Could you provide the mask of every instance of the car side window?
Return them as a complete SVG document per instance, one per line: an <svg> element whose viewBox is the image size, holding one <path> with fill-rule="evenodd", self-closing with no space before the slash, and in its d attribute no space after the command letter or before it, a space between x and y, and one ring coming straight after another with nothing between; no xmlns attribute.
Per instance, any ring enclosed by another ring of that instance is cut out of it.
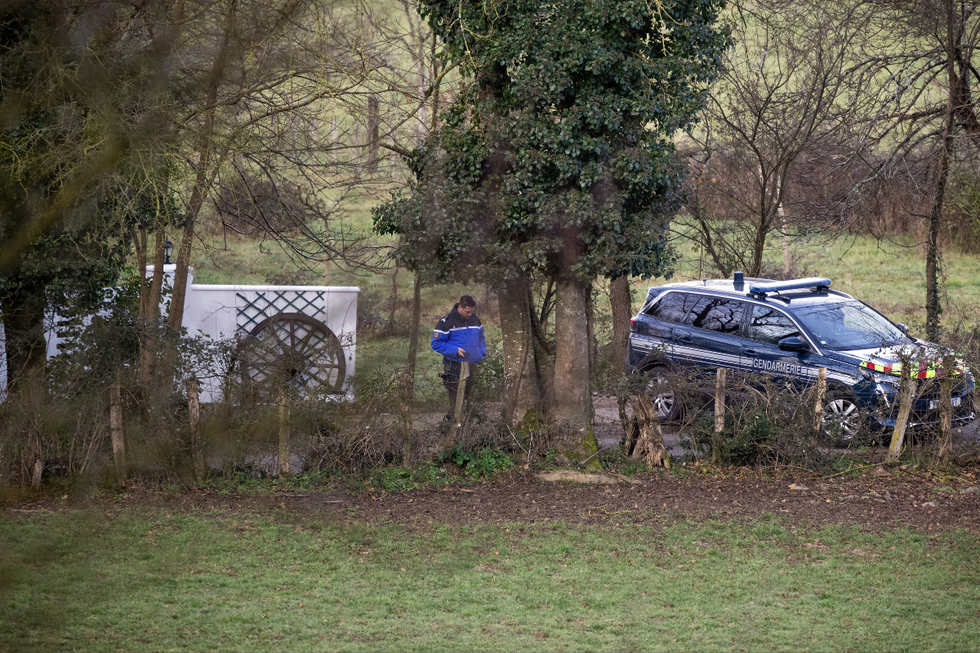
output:
<svg viewBox="0 0 980 653"><path fill-rule="evenodd" d="M749 328L749 337L754 340L771 344L777 344L782 338L801 335L800 330L787 315L773 308L754 304L752 311L752 316Z"/></svg>
<svg viewBox="0 0 980 653"><path fill-rule="evenodd" d="M669 292L644 312L650 316L667 322L679 324L683 323L691 307L696 303L698 296L685 293Z"/></svg>
<svg viewBox="0 0 980 653"><path fill-rule="evenodd" d="M691 311L689 321L692 326L728 334L737 333L740 329L745 304L741 301L721 298L702 297Z"/></svg>

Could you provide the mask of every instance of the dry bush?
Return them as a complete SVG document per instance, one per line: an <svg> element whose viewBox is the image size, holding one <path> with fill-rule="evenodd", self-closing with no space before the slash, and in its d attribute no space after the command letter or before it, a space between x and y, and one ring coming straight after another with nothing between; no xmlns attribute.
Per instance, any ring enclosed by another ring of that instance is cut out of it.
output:
<svg viewBox="0 0 980 653"><path fill-rule="evenodd" d="M308 196L301 187L288 181L273 182L272 180L239 173L222 185L215 201L215 208L223 225L236 232L245 235L265 234L270 235L293 231L319 216L316 201Z"/></svg>
<svg viewBox="0 0 980 653"><path fill-rule="evenodd" d="M720 436L715 435L714 397L715 379L713 375L692 371L672 372L660 367L658 383L650 383L651 375L634 375L629 393L646 392L657 406L656 396L669 394L681 408L672 426L680 428L682 444L690 455L728 465L791 465L808 469L823 469L830 464L832 450L837 444L830 435L817 429L814 422L815 386L799 387L769 376L739 373L728 369L726 383L725 423Z"/></svg>

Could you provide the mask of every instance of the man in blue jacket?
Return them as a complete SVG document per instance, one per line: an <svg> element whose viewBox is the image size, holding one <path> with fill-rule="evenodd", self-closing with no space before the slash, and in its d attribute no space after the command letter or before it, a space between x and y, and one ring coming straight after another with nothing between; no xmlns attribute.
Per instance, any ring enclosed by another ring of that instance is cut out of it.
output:
<svg viewBox="0 0 980 653"><path fill-rule="evenodd" d="M464 400L468 397L474 376L474 367L486 354L485 334L481 321L475 314L476 301L470 295L464 295L448 314L441 319L435 327L431 345L433 350L444 356L442 380L449 394L450 406L445 419L452 419L454 415L461 370L461 362L467 362L470 366L470 375L464 386Z"/></svg>

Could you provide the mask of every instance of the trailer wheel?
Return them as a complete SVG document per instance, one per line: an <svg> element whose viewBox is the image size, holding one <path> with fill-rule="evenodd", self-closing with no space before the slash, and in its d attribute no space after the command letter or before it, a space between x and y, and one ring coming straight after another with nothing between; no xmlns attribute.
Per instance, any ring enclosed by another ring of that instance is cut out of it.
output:
<svg viewBox="0 0 980 653"><path fill-rule="evenodd" d="M273 403L277 393L284 389L302 398L341 394L346 374L346 361L341 343L335 334L320 321L300 313L283 313L268 317L257 325L239 345L236 357L237 373L246 399L259 403Z"/></svg>

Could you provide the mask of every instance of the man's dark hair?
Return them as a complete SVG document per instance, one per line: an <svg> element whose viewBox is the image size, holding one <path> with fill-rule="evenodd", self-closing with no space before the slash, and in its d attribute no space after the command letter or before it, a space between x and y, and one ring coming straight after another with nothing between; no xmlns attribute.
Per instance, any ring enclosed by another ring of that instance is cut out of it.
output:
<svg viewBox="0 0 980 653"><path fill-rule="evenodd" d="M464 295L460 297L459 303L460 307L476 307L476 303L473 297L468 295Z"/></svg>

